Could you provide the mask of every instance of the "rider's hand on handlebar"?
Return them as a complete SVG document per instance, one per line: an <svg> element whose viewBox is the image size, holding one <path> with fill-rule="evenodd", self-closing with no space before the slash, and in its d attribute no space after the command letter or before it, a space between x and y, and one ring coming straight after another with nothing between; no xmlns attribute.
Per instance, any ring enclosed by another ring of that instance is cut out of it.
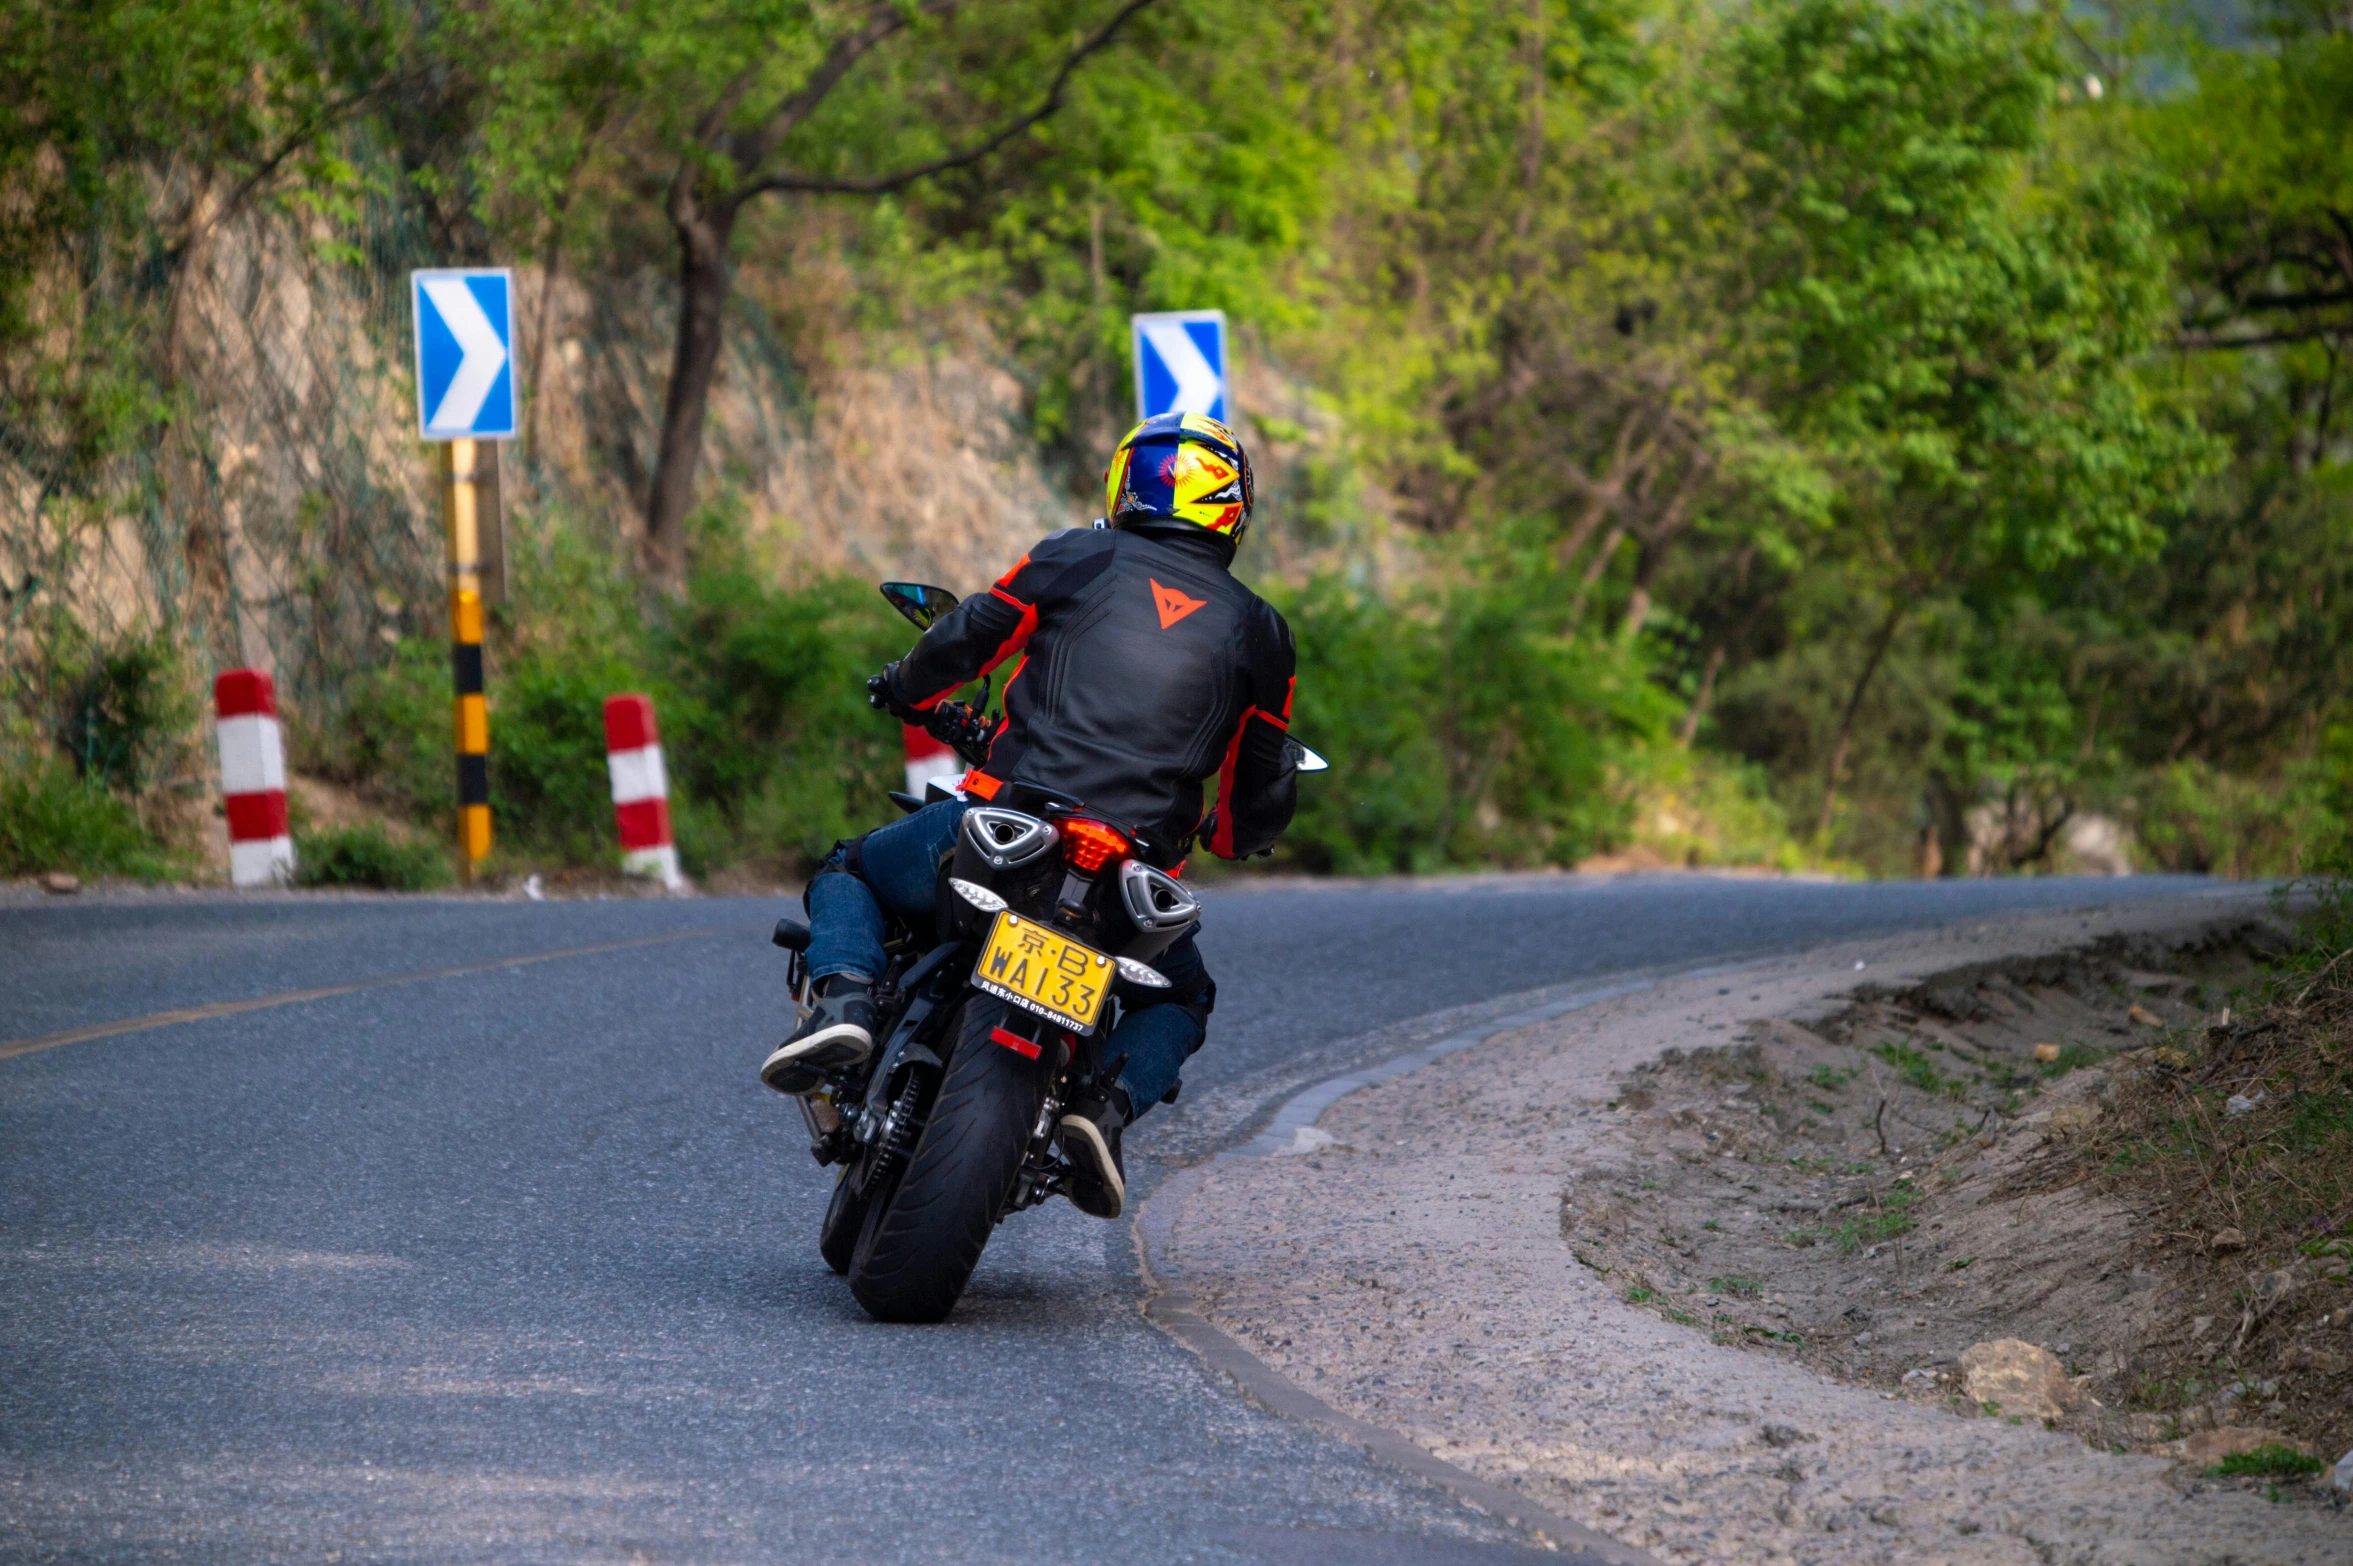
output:
<svg viewBox="0 0 2353 1566"><path fill-rule="evenodd" d="M893 695L892 682L897 666L894 662L865 683L870 707L876 710L890 713L905 722L916 720L913 709Z"/></svg>

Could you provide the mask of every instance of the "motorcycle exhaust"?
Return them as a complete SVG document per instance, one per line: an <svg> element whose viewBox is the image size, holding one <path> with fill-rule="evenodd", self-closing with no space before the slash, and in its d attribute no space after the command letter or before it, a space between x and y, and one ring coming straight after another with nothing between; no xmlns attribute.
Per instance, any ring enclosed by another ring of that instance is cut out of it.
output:
<svg viewBox="0 0 2353 1566"><path fill-rule="evenodd" d="M1119 887L1126 913L1139 929L1150 931L1181 931L1200 917L1200 905L1190 892L1171 876L1134 858L1123 862L1119 872Z"/></svg>
<svg viewBox="0 0 2353 1566"><path fill-rule="evenodd" d="M1055 847L1061 835L1050 823L1017 811L995 806L974 806L963 817L962 832L971 847L991 869L1002 871L1027 865Z"/></svg>

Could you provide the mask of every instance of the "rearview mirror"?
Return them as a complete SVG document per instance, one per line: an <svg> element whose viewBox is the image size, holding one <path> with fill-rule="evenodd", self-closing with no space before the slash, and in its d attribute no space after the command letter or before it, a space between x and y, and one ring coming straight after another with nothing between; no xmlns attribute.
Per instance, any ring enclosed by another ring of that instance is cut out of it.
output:
<svg viewBox="0 0 2353 1566"><path fill-rule="evenodd" d="M880 584L880 592L892 606L919 629L927 629L959 602L958 596L945 588L932 585L893 581Z"/></svg>
<svg viewBox="0 0 2353 1566"><path fill-rule="evenodd" d="M1295 739L1285 739L1285 755L1295 770L1302 773L1311 773L1329 770L1329 762L1323 757Z"/></svg>

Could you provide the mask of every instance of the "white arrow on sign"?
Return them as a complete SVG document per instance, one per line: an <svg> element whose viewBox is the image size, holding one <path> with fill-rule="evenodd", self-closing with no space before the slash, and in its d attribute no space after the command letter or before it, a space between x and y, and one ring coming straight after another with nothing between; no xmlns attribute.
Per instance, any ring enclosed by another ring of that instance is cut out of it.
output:
<svg viewBox="0 0 2353 1566"><path fill-rule="evenodd" d="M438 406L427 421L429 429L471 430L508 356L498 334L464 279L455 277L422 278L419 284L463 352L461 361Z"/></svg>
<svg viewBox="0 0 2353 1566"><path fill-rule="evenodd" d="M1207 414L1215 407L1221 388L1219 373L1207 361L1180 320L1159 320L1139 323L1139 331L1161 359L1176 384L1176 395L1168 411Z"/></svg>

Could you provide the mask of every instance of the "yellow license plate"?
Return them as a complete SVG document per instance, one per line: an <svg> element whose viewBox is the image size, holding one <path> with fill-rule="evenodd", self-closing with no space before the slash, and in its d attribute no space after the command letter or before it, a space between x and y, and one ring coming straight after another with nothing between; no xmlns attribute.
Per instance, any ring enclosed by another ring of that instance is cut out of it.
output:
<svg viewBox="0 0 2353 1566"><path fill-rule="evenodd" d="M1093 1027L1108 1001L1116 971L1111 959L1032 921L1008 912L998 914L974 971L975 987L1083 1033Z"/></svg>

